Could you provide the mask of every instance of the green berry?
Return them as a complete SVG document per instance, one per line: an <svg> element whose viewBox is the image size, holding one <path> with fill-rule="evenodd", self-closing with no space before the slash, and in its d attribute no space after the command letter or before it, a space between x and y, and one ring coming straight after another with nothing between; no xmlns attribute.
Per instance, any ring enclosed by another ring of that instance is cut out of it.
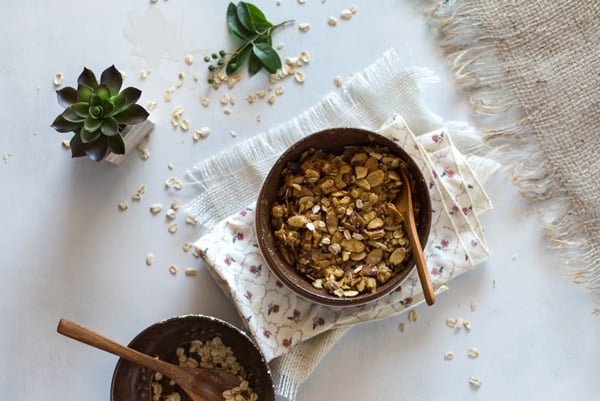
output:
<svg viewBox="0 0 600 401"><path fill-rule="evenodd" d="M205 56L204 59L205 62L210 62L210 60L211 60L209 56Z"/></svg>
<svg viewBox="0 0 600 401"><path fill-rule="evenodd" d="M216 53L214 53L210 56L214 59L217 59L218 58L218 54Z"/></svg>
<svg viewBox="0 0 600 401"><path fill-rule="evenodd" d="M221 50L220 49L219 54L221 57L225 57L226 55L226 54L225 50Z"/></svg>

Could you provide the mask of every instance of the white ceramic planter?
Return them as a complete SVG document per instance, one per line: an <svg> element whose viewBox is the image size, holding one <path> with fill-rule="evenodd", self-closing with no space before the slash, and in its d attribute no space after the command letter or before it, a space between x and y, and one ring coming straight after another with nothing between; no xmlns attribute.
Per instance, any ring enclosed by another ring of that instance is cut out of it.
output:
<svg viewBox="0 0 600 401"><path fill-rule="evenodd" d="M113 164L118 165L133 151L134 151L140 142L151 132L155 125L149 120L147 120L138 124L128 126L124 129L122 134L125 145L125 154L120 154L108 153L103 160Z"/></svg>

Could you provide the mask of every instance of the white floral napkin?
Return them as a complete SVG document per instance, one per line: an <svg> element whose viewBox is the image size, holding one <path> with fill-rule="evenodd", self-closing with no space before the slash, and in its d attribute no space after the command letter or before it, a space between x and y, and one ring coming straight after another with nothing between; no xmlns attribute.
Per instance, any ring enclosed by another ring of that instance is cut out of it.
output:
<svg viewBox="0 0 600 401"><path fill-rule="evenodd" d="M409 278L398 292L375 304L343 311L337 311L313 305L295 297L277 283L263 263L254 238L253 219L253 206L261 184L275 160L286 148L309 133L332 127L362 127L396 137L417 159L432 183L432 195L438 200L435 206L435 232L426 249L434 283L440 291L446 282L487 257L487 250L477 216L491 205L469 165L484 182L498 167L497 163L486 157L488 151L479 133L466 123L448 122L431 111L423 99L421 90L440 81L429 69L404 65L404 60L391 48L369 66L348 78L342 87L325 95L319 102L290 120L199 162L189 170L182 195L190 197L182 207L196 218L205 235L197 242L213 275L229 295L258 343L271 363L278 399L294 400L299 388L326 354L355 323L384 318L404 311L423 300L416 276Z"/></svg>
<svg viewBox="0 0 600 401"><path fill-rule="evenodd" d="M257 244L254 228L254 204L217 224L195 243L210 269L211 274L233 301L249 331L269 360L285 354L295 345L331 329L397 315L424 299L416 271L398 289L381 300L363 306L341 309L336 309L312 303L297 296L282 285L265 265ZM432 201L433 216L431 234L424 251L434 287L439 290L452 279L486 259L489 254L478 215L491 208L491 203L470 166L453 144L447 129L442 128L415 137L400 114L394 116L384 123L379 132L399 143L417 163L429 184Z"/></svg>

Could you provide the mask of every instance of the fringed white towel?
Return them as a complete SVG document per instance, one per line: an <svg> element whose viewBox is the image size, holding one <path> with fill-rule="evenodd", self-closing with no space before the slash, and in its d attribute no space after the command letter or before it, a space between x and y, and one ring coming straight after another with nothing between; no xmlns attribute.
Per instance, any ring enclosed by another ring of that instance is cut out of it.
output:
<svg viewBox="0 0 600 401"><path fill-rule="evenodd" d="M364 127L408 140L412 138L420 153L436 157L435 147L456 164L444 167L423 161L424 170L430 169L430 177L444 177L446 184L435 187L440 201L455 184L474 191L459 191L440 215L451 216L444 227L452 240L438 238L438 250L453 249L461 254L464 263L455 268L443 268L445 258L432 259L434 277L439 288L450 279L488 256L476 215L491 206L477 179L484 180L497 168L494 162L472 152L483 148L469 126L450 123L452 137L466 144L471 154L465 158L451 143L447 129L441 129L443 122L423 104L419 94L423 85L436 82L437 78L427 70L416 68L403 68L396 54L389 50L368 69L349 80L342 94L334 93L328 95L318 104L291 121L225 151L194 167L189 173L187 188L195 195L184 207L202 223L214 228L195 244L205 251L205 257L215 277L230 295L244 319L251 315L249 329L271 362L275 374L277 393L293 400L298 387L308 376L322 357L353 323L387 317L401 312L423 298L415 277L405 283L399 304L390 301L385 307L368 306L373 310L365 313L356 311L334 312L304 304L304 300L289 298L286 305L266 300L259 302L260 310L253 303L265 290L265 280L269 281L269 273L261 263L248 258L243 242L252 238L252 212L245 208L254 202L263 179L279 154L302 136L321 129L338 126L353 126ZM291 326L280 330L255 324L258 316L283 318L287 324L303 326L298 332ZM241 282L237 288L235 279L222 275L223 269L232 267L243 270L255 283ZM232 251L228 258L221 252ZM475 174L470 168L467 159L475 169ZM408 126L414 131L409 136ZM471 181L466 185L465 176ZM273 283L280 291L286 291Z"/></svg>

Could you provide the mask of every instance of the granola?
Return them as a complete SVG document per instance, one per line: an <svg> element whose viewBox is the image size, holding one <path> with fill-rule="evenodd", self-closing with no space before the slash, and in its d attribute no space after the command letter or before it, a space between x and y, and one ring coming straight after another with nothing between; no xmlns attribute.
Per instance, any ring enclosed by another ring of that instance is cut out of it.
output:
<svg viewBox="0 0 600 401"><path fill-rule="evenodd" d="M367 292L372 292L404 268L404 263L410 255L410 245L402 222L391 209L402 188L400 171L407 171L406 163L383 146L346 146L339 155L312 148L304 152L298 161L289 163L282 172L283 184L279 189L278 198L271 209L271 221L279 248L286 261L311 280L314 287L321 288L340 297L352 297Z"/></svg>

